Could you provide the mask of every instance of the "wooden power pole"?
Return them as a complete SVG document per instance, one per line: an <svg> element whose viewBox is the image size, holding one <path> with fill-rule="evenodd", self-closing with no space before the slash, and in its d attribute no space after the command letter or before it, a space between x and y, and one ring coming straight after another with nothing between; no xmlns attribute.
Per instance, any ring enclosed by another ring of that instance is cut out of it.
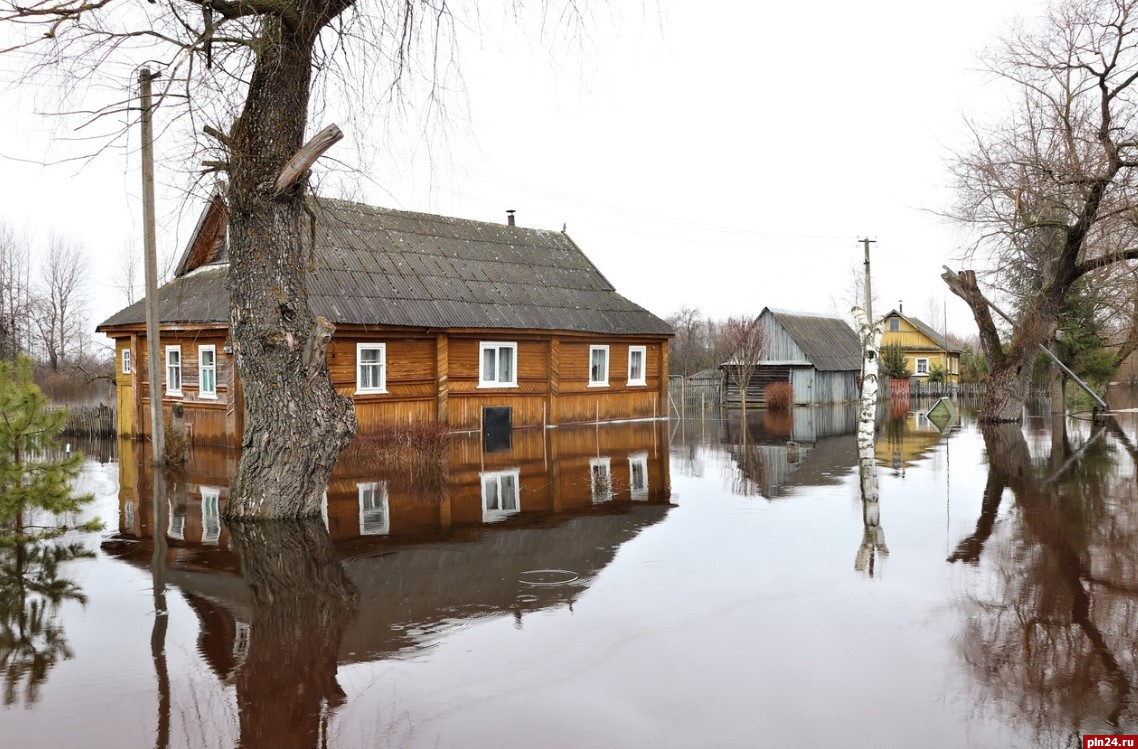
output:
<svg viewBox="0 0 1138 749"><path fill-rule="evenodd" d="M861 241L864 246L865 289L865 306L866 316L872 329L874 321L872 310L872 298L871 283L870 260L870 244L877 242L864 237Z"/></svg>
<svg viewBox="0 0 1138 749"><path fill-rule="evenodd" d="M139 72L141 104L141 138L143 213L144 230L145 302L149 391L150 401L151 433L153 452L152 458L155 465L165 464L164 425L162 405L163 388L160 372L160 340L157 292L157 269L155 215L153 138L151 118L152 113L151 82L154 78L149 68L144 67Z"/></svg>

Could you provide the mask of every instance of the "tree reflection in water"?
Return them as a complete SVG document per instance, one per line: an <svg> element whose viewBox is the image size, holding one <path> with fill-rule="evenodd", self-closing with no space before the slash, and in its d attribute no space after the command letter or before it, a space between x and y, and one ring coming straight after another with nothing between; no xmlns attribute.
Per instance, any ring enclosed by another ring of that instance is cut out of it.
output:
<svg viewBox="0 0 1138 749"><path fill-rule="evenodd" d="M1138 512L1133 476L1119 477L1116 446L1096 433L1075 455L1035 465L1019 425L983 425L990 470L976 532L960 543L948 561L985 562L986 583L964 598L964 622L958 642L963 657L991 702L1033 728L1047 745L1081 746L1081 733L1135 733L1138 729L1133 687L1138 676ZM999 523L996 516L1005 488L1015 497L1015 508ZM1066 453L1065 439L1052 442Z"/></svg>
<svg viewBox="0 0 1138 749"><path fill-rule="evenodd" d="M22 689L25 706L33 704L50 671L58 662L72 658L58 615L59 607L66 601L86 602L86 597L75 583L60 574L59 566L64 562L95 556L81 545L23 541L17 541L7 545L0 545L0 663L4 676L4 706L12 706L18 701Z"/></svg>
<svg viewBox="0 0 1138 749"><path fill-rule="evenodd" d="M252 594L252 614L247 652L235 678L240 720L240 747L318 747L327 725L327 718L346 698L337 681L337 657L343 632L358 606L358 594L336 556L328 533L318 518L295 521L230 523L232 545Z"/></svg>

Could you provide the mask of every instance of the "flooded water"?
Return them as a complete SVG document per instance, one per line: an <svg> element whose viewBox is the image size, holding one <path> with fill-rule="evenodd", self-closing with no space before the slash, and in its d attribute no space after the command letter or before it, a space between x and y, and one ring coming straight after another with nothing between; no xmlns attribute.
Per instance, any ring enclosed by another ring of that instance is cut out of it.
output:
<svg viewBox="0 0 1138 749"><path fill-rule="evenodd" d="M852 407L751 414L745 430L736 418L514 432L509 443L489 447L473 436L454 442L445 481L424 481L345 460L333 475L322 520L277 528L227 528L218 519L237 460L231 453L196 448L186 476L154 477L131 442L86 463L80 489L94 492L107 530L78 539L90 554L36 565L3 548L0 615L5 686L0 732L4 747L776 747L1076 747L1081 734L1138 733L1138 417L1130 411L1103 425L1078 416L1054 422L1045 413L1018 427L979 429L967 408L941 431L915 402L882 413L876 444L879 502L862 502Z"/></svg>

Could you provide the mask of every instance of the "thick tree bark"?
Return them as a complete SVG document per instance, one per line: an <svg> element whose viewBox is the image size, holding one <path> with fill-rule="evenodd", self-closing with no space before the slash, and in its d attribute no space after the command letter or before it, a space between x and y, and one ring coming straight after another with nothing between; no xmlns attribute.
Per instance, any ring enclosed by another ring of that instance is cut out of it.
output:
<svg viewBox="0 0 1138 749"><path fill-rule="evenodd" d="M245 427L242 456L225 515L230 518L279 518L317 515L331 469L356 430L354 409L350 399L337 395L331 384L324 352L329 326L318 325L309 307L306 285L307 240L304 230L303 181L278 195L273 188L285 166L303 145L310 90L313 45L319 26L310 7L303 7L299 19L264 18L263 45L250 83L244 111L235 125L231 138L229 199L231 324L233 348L245 398Z"/></svg>
<svg viewBox="0 0 1138 749"><path fill-rule="evenodd" d="M1029 392L1038 345L1046 341L1054 331L1061 302L1074 279L1065 277L1057 278L1041 292L1035 304L1024 312L1014 333L1010 347L1005 353L991 314L991 304L980 290L974 272L968 270L957 273L947 271L941 276L951 290L968 304L978 325L982 347L989 363L990 373L985 389L979 420L990 423L1021 422L1024 408Z"/></svg>

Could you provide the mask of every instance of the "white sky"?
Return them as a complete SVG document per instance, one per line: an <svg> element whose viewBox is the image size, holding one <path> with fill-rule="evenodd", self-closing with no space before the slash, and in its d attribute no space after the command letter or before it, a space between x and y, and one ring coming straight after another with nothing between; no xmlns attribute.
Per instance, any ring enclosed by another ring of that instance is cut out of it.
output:
<svg viewBox="0 0 1138 749"><path fill-rule="evenodd" d="M1023 0L965 0L952 4L833 0L804 4L731 0L709 3L658 1L622 17L604 16L579 55L549 49L516 29L489 24L481 39L459 40L466 104L455 97L444 137L426 138L411 124L378 140L344 126L348 138L329 154L351 165L363 153L371 163L355 197L383 206L502 222L507 208L517 209L519 225L567 231L623 294L663 317L685 304L714 317L758 312L765 306L845 313L853 273L862 271L862 237L872 237L873 285L879 313L904 300L906 312L925 318L947 301L949 330L964 334L975 332L969 312L940 281L941 264L955 266L959 235L933 213L951 204L946 160L965 140L964 117L991 114L1007 104L996 85L978 71L977 53L997 39L1016 14L1031 13L1037 4ZM53 230L79 240L92 254L91 327L125 303L116 285L121 247L142 247L137 138L85 165L38 166L13 159L52 160L75 152L55 120L34 113L52 108L50 85L0 92L0 219L42 240ZM179 254L201 204L183 205L179 190L186 180L171 161L159 162L160 251ZM0 59L0 86L12 82L17 61ZM317 128L336 118L315 116Z"/></svg>

